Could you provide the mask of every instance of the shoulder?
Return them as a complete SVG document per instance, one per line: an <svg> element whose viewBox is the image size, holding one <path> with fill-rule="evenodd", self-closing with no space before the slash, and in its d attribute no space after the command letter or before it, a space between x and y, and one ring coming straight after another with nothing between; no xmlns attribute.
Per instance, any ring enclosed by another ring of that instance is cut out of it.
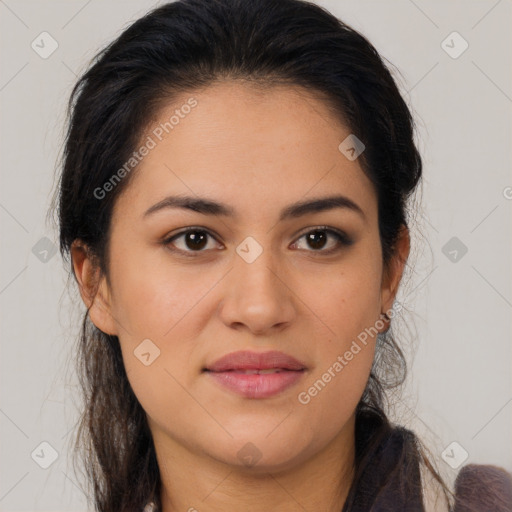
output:
<svg viewBox="0 0 512 512"><path fill-rule="evenodd" d="M455 482L455 505L454 512L471 512L492 510L494 512L510 512L512 509L512 474L500 467L492 465L474 464L469 464L462 467L457 475Z"/></svg>

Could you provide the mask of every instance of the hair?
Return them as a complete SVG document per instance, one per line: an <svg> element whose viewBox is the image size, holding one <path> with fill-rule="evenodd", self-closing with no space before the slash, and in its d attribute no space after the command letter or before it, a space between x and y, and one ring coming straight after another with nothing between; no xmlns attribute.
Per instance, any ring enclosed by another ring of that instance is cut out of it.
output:
<svg viewBox="0 0 512 512"><path fill-rule="evenodd" d="M300 0L181 0L158 7L131 24L116 40L100 51L75 85L69 98L67 131L62 157L62 171L58 187L58 215L61 254L65 262L75 241L81 241L108 282L108 247L114 203L136 173L135 168L99 201L94 192L108 182L131 157L145 131L161 108L182 95L229 79L269 89L277 85L300 87L322 99L327 107L366 147L358 159L364 172L370 179L377 194L379 231L385 270L397 255L395 245L408 217L410 198L421 179L422 161L414 140L415 125L411 114L384 60L364 36L316 4ZM146 415L130 386L124 366L118 337L104 333L91 323L88 308L83 317L77 352L77 368L85 405L76 436L75 451L80 452L93 488L95 509L102 512L131 512L141 509L151 498L159 508L160 474ZM376 354L366 388L356 409L356 451L354 476L344 510L366 510L361 501L380 444L397 432L385 413L387 391L404 383L407 369L405 358L390 329L378 336ZM409 493L415 486L415 471L404 471L416 463L426 467L439 483L446 499L453 497L416 435L404 436L404 448L389 474L399 476L401 493ZM364 426L374 424L377 434L365 437ZM70 275L75 276L72 261L68 260Z"/></svg>

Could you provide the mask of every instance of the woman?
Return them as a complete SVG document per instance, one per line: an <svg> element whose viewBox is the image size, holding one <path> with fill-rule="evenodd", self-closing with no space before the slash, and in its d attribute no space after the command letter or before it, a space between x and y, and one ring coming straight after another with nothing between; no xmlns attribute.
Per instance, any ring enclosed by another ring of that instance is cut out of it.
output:
<svg viewBox="0 0 512 512"><path fill-rule="evenodd" d="M400 384L405 376L405 360L392 332L393 317L402 313L395 297L409 253L408 200L420 181L423 163L413 141L414 123L391 75L375 48L361 35L317 5L297 0L182 0L159 7L131 25L101 53L73 90L59 196L60 244L87 307L80 342L80 366L85 408L76 443L83 451L96 510L110 512L199 510L290 511L444 510L453 507L453 497L413 432L389 422L385 406L386 390Z"/></svg>

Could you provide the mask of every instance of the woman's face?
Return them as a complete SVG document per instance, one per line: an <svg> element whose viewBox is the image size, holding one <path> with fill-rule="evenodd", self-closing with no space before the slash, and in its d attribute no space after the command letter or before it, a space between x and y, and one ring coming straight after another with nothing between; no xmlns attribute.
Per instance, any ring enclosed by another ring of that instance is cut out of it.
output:
<svg viewBox="0 0 512 512"><path fill-rule="evenodd" d="M368 379L376 338L364 330L375 326L383 332L380 313L390 309L401 269L384 279L375 190L358 163L338 148L351 133L329 113L325 105L302 89L279 86L262 93L246 85L228 81L187 95L160 112L140 142L147 147L130 183L116 203L112 219L109 253L110 285L104 279L90 317L103 332L118 335L130 384L147 414L158 453L206 456L239 468L251 466L252 471L289 468L313 456L353 430L354 411ZM284 370L274 375L249 375L234 371L219 373L204 370L224 355L239 351L280 351L302 363L303 371ZM191 203L200 199L221 205L198 210L170 205L145 213L169 196L189 197ZM318 209L298 205L335 197L339 199ZM234 388L221 383L230 377L235 381ZM188 235L181 233L192 226L196 231Z"/></svg>

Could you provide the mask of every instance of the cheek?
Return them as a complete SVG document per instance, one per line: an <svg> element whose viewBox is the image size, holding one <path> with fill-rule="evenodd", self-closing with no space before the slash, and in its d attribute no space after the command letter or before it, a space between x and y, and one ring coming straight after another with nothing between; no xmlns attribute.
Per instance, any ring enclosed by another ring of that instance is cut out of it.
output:
<svg viewBox="0 0 512 512"><path fill-rule="evenodd" d="M128 258L121 259L112 271L114 287L116 292L113 302L113 312L125 328L124 338L134 337L133 342L146 338L158 340L162 343L184 324L189 314L194 314L194 309L215 283L214 279L209 279L207 274L202 274L192 265L173 265L164 249L132 251Z"/></svg>
<svg viewBox="0 0 512 512"><path fill-rule="evenodd" d="M374 358L375 348L375 338L364 329L373 324L368 303L368 296L344 294L340 292L332 295L340 305L334 306L329 304L324 311L326 322L335 334L325 329L316 332L314 339L316 357L314 367L294 396L295 409L294 417L305 437L305 441L313 449L320 449L343 430L353 415L366 387ZM286 432L284 432L282 442L285 442Z"/></svg>
<svg viewBox="0 0 512 512"><path fill-rule="evenodd" d="M331 439L341 431L353 415L362 395L367 383L373 359L374 344L368 344L353 356L352 360L336 364L333 360L323 368L317 368L297 397L298 408L297 413L301 418L301 426L314 434L320 440Z"/></svg>
<svg viewBox="0 0 512 512"><path fill-rule="evenodd" d="M328 329L321 330L331 339L335 339L338 343L337 348L342 348L360 333L370 326L374 325L380 314L380 298L381 286L380 267L381 263L371 255L371 249L356 251L338 265L320 275L320 280L315 276L309 278L305 283L307 287L302 292L308 303Z"/></svg>
<svg viewBox="0 0 512 512"><path fill-rule="evenodd" d="M175 398L179 403L179 386L177 382L186 383L191 371L190 362L198 359L193 357L197 338L202 326L198 313L203 310L198 306L201 299L211 288L203 277L191 275L191 270L179 271L151 258L137 258L137 252L132 252L129 258L121 259L112 271L112 280L116 292L112 305L113 314L119 327L119 336L125 368L134 391L144 407L155 401L156 391L167 396L172 408Z"/></svg>
<svg viewBox="0 0 512 512"><path fill-rule="evenodd" d="M309 295L311 308L320 320L321 330L316 331L315 342L318 362L306 384L301 390L303 395L297 397L300 404L310 410L311 417L322 418L337 425L350 417L360 399L366 385L374 358L376 335L376 323L379 319L380 309L380 263L368 250L367 255L359 254L345 261L343 265L317 288L315 293Z"/></svg>

